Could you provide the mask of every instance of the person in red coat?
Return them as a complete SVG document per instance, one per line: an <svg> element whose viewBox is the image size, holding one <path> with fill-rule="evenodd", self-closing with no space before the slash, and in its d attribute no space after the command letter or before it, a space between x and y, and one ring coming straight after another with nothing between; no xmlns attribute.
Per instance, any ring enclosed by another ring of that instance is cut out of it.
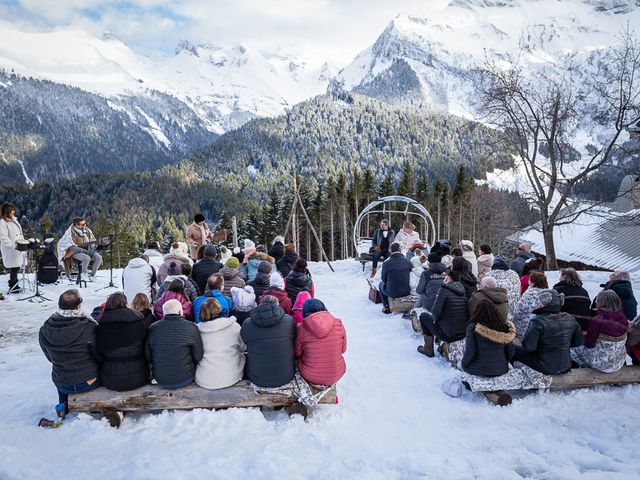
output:
<svg viewBox="0 0 640 480"><path fill-rule="evenodd" d="M303 306L303 323L297 326L297 334L295 344L295 354L297 361L297 366L303 378L312 384L329 386L335 384L344 374L346 370L346 365L342 354L346 351L346 333L341 320L332 316L326 309L323 303L316 299L308 299Z"/></svg>

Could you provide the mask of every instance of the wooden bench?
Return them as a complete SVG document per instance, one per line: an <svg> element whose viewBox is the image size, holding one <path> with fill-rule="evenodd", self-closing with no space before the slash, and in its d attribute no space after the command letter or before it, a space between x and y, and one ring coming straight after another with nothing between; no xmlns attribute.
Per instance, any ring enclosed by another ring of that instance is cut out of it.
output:
<svg viewBox="0 0 640 480"><path fill-rule="evenodd" d="M393 298L389 297L389 307L391 312L398 313L406 313L414 307L418 299L418 295L408 295L408 296L397 298Z"/></svg>
<svg viewBox="0 0 640 480"><path fill-rule="evenodd" d="M165 410L189 410L197 408L212 409L222 409L236 407L290 407L297 404L297 397L273 393L255 393L248 381L242 381L230 387L216 390L208 390L193 384L183 388L175 389L166 389L156 385L146 385L136 390L125 392L119 392L100 387L95 390L85 393L70 394L68 402L69 412L101 413L108 417L115 412L145 412ZM334 386L319 402L325 404L337 404L337 392ZM300 413L297 409L292 412L288 413Z"/></svg>
<svg viewBox="0 0 640 480"><path fill-rule="evenodd" d="M549 389L565 389L586 388L601 385L618 385L635 384L640 383L640 367L634 366L624 366L619 371L612 373L605 373L589 368L579 368L573 369L565 374L553 375ZM513 398L506 392L501 390L492 392L479 392L493 404L503 406L511 404Z"/></svg>

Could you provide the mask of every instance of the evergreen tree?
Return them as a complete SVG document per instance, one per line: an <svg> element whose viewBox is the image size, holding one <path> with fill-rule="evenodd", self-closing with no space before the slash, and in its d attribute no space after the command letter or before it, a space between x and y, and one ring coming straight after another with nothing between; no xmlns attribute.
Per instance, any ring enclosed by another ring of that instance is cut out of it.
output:
<svg viewBox="0 0 640 480"><path fill-rule="evenodd" d="M414 175L413 170L411 164L408 160L404 160L402 167L402 171L400 179L397 190L398 194L404 196L410 197L414 190Z"/></svg>

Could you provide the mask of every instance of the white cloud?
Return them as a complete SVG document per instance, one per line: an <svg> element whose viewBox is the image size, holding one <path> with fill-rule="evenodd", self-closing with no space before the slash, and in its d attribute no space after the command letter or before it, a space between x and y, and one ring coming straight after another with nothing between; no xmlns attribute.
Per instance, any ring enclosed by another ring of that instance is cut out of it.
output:
<svg viewBox="0 0 640 480"><path fill-rule="evenodd" d="M200 0L132 0L126 1L88 0L13 0L13 5L0 6L0 17L15 23L26 24L30 29L61 28L76 27L97 35L105 31L113 32L131 46L171 51L181 37L194 43L239 44L256 47L269 52L283 51L326 59L336 66L348 63L362 50L372 44L388 23L399 13L422 11L426 8L440 8L450 0L239 0L229 1L215 0L204 2Z"/></svg>

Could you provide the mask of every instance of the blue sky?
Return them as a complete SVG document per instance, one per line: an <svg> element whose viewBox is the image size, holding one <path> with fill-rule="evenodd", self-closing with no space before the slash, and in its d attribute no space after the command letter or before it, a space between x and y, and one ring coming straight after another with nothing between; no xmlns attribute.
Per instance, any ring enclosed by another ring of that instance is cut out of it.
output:
<svg viewBox="0 0 640 480"><path fill-rule="evenodd" d="M160 50L172 52L179 39L184 38L194 43L237 44L256 46L265 51L281 51L321 56L336 63L345 63L373 42L391 20L400 13L418 13L426 8L438 7L449 0L229 0L127 0L0 0L0 17L23 29L40 31L64 28L78 28L100 36L105 30L114 33L132 47Z"/></svg>

